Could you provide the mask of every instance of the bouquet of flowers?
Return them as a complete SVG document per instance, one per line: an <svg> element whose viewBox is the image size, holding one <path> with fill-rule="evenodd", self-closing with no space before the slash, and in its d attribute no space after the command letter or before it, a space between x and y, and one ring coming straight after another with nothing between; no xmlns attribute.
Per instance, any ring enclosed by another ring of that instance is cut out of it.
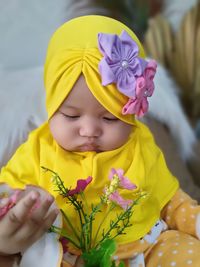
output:
<svg viewBox="0 0 200 267"><path fill-rule="evenodd" d="M70 229L70 233L67 229L57 227L53 225L50 229L51 232L59 233L60 237L60 241L62 242L64 251L65 252L67 248L66 244L71 243L76 248L81 251L81 256L84 261L84 267L112 267L116 266L113 256L117 248L115 240L117 236L125 234L125 230L132 225L129 220L133 214L133 209L140 199L146 195L144 192L138 191L134 193L133 200L122 198L118 192L118 188L123 188L128 190L132 190L138 188L128 178L124 177L122 169L111 169L109 176L110 183L105 188L101 195L97 204L93 204L89 207L86 196L84 192L85 188L89 185L92 180L91 175L86 179L79 179L77 182L76 188L72 189L65 187L63 182L57 173L47 168L42 167L44 171L52 172L52 180L55 185L56 189L62 197L66 200L66 204L72 205L77 213L77 217L80 223L80 229L75 229L72 222L66 213L61 209L64 221ZM109 229L103 229L104 223L110 212L114 210L117 206L121 206L121 211L118 215L116 212L116 217L109 222ZM102 219L99 223L97 231L93 233L93 223L97 214L101 212L106 206L106 212L103 213ZM119 262L118 266L124 266L123 262Z"/></svg>

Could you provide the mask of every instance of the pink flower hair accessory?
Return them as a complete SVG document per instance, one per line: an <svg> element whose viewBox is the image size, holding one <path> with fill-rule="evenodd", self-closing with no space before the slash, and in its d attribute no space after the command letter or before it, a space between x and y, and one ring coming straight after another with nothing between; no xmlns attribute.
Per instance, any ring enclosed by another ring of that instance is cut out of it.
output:
<svg viewBox="0 0 200 267"><path fill-rule="evenodd" d="M148 102L147 98L152 96L152 95L154 91L154 84L153 80L156 72L157 65L156 61L152 60L150 60L147 65L142 76L137 78L136 85L135 97L129 99L125 106L124 106L122 110L122 114L126 115L127 114L135 114L139 117L142 117L148 110L149 105Z"/></svg>
<svg viewBox="0 0 200 267"><path fill-rule="evenodd" d="M120 36L113 34L98 33L98 43L99 49L103 56L99 64L99 71L101 75L102 81L102 85L106 86L107 85L112 83L116 83L117 89L123 94L130 98L129 99L125 106L122 109L122 115L130 114L134 114L140 117L144 115L148 110L148 104L147 97L152 96L154 89L154 84L153 80L156 72L157 64L155 60L146 61L138 56L139 52L139 48L137 44L126 31L123 31Z"/></svg>

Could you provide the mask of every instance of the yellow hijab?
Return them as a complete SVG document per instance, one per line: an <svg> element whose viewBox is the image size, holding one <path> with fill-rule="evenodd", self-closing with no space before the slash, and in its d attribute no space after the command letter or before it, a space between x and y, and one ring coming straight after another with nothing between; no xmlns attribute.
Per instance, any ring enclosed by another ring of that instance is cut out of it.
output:
<svg viewBox="0 0 200 267"><path fill-rule="evenodd" d="M139 46L139 56L143 58L145 55L142 46L134 33L126 26L120 22L110 18L102 16L96 16L90 15L76 18L62 25L54 34L50 41L48 48L45 66L44 77L46 92L46 105L48 113L48 117L50 118L58 108L70 92L81 73L84 75L87 84L92 93L104 107L116 116L127 123L134 124L134 117L131 115L122 115L122 108L128 100L128 98L120 93L116 88L115 83L107 86L102 86L101 81L101 77L98 68L99 63L102 58L102 55L98 48L97 40L98 33L121 34L125 29L128 33Z"/></svg>
<svg viewBox="0 0 200 267"><path fill-rule="evenodd" d="M140 49L140 56L144 58L144 52L141 45L132 31L118 21L103 16L84 16L70 21L61 26L52 37L49 45L45 67L45 84L47 95L46 103L49 119L51 117L69 93L82 72L90 90L102 105L121 120L134 125L133 131L125 144L121 147L115 150L98 153L94 152L72 152L63 150L55 141L50 132L47 122L39 128L31 133L27 142L20 147L14 156L2 170L0 174L0 182L7 182L10 186L22 188L27 184L38 185L46 189L55 196L57 202L61 208L65 209L72 221L75 228L79 228L79 222L72 208L66 205L55 190L49 174L42 171L40 166L44 166L57 172L64 181L66 187L75 187L78 179L92 176L93 180L86 190L86 195L90 203L97 203L108 180L108 175L111 168L124 169L124 175L137 185L139 190L147 191L148 196L137 205L131 220L133 226L128 229L128 234L121 236L117 239L119 244L128 243L137 240L145 235L159 218L161 210L175 193L178 187L178 183L168 170L162 153L155 144L152 136L148 128L138 121L131 115L122 116L121 109L128 100L116 88L113 84L105 87L101 85L101 81L98 69L98 64L102 56L97 48L97 32L120 34L122 30L126 30L138 44ZM99 218L94 223L93 230L97 230L99 222L103 214L99 212ZM126 198L130 198L132 193L121 189L121 194ZM109 225L110 219L116 216L116 212L112 212L107 219L105 227Z"/></svg>

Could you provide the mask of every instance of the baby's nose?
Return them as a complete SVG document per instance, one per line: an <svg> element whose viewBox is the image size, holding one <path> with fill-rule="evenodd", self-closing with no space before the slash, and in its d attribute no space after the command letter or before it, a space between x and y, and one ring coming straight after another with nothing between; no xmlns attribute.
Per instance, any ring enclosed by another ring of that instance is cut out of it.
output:
<svg viewBox="0 0 200 267"><path fill-rule="evenodd" d="M101 134L101 130L102 131L100 126L98 122L94 119L87 119L86 121L85 119L81 126L79 130L79 132L80 136L87 137L97 137Z"/></svg>

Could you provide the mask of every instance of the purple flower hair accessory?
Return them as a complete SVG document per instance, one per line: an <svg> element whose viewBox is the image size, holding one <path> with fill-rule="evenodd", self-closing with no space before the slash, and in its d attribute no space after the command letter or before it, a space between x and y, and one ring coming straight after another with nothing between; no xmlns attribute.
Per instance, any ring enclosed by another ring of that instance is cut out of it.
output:
<svg viewBox="0 0 200 267"><path fill-rule="evenodd" d="M157 64L155 60L146 61L138 56L139 52L139 48L137 44L126 31L123 31L121 35L98 33L98 41L99 49L103 56L99 64L99 70L101 75L102 81L102 85L106 86L107 85L112 83L116 83L117 89L123 94L130 98L129 99L125 106L122 109L122 115L130 114L134 114L141 118L148 110L149 105L146 97L152 96L154 89L154 84L153 80L156 72Z"/></svg>
<svg viewBox="0 0 200 267"><path fill-rule="evenodd" d="M98 33L98 43L100 52L102 53L104 57L99 64L99 70L101 74L102 80L102 85L107 85L112 83L116 83L119 91L123 94L129 97L135 97L136 78L142 75L144 69L146 65L146 61L138 57L139 50L136 42L130 37L126 31L123 31L121 35Z"/></svg>

